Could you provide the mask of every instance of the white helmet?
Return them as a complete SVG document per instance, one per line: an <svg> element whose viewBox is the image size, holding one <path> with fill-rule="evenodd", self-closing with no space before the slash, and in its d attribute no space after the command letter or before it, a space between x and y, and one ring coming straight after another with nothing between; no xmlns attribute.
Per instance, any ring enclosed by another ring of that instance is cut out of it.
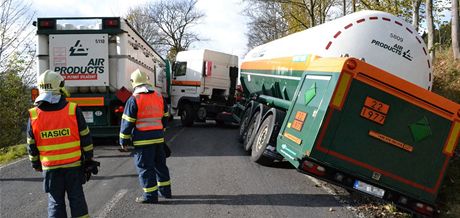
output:
<svg viewBox="0 0 460 218"><path fill-rule="evenodd" d="M46 70L44 73L39 76L37 83L39 91L40 94L44 93L63 94L67 96L69 96L69 94L66 89L65 91L64 84L64 79L60 74L50 70Z"/></svg>
<svg viewBox="0 0 460 218"><path fill-rule="evenodd" d="M151 85L151 83L149 81L149 77L146 73L141 71L138 69L137 69L131 73L130 80L133 88L134 88L140 85Z"/></svg>

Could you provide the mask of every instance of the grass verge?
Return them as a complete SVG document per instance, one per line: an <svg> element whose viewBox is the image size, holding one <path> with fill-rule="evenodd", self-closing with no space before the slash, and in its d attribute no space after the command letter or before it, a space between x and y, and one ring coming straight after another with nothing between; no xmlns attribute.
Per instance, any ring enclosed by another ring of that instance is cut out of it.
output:
<svg viewBox="0 0 460 218"><path fill-rule="evenodd" d="M1 148L0 149L0 165L10 162L27 154L26 144L22 144L18 145L12 146Z"/></svg>

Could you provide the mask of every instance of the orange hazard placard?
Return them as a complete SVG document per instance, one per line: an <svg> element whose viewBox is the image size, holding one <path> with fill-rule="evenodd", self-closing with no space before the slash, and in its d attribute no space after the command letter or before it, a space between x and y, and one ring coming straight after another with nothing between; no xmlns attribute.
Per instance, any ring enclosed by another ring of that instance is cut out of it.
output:
<svg viewBox="0 0 460 218"><path fill-rule="evenodd" d="M387 136L384 135L371 130L368 134L373 137L389 144L393 145L406 151L411 152L413 151L413 147L404 143Z"/></svg>
<svg viewBox="0 0 460 218"><path fill-rule="evenodd" d="M390 107L389 106L389 105L383 103L370 97L366 97L364 105L372 109L382 113L385 114L387 114Z"/></svg>
<svg viewBox="0 0 460 218"><path fill-rule="evenodd" d="M383 125L385 121L386 115L385 115L373 110L366 107L363 107L360 114L363 117L367 119L378 123Z"/></svg>

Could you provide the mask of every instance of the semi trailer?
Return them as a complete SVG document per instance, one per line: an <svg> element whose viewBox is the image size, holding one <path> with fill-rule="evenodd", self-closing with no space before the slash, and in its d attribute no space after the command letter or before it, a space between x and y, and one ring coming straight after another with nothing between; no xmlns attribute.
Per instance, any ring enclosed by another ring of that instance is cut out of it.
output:
<svg viewBox="0 0 460 218"><path fill-rule="evenodd" d="M130 82L130 74L137 68L149 74L150 79L156 90L160 92L167 90L168 78L166 72L167 63L135 30L125 19L118 17L60 17L58 18L38 18L34 24L37 28L37 45L38 69L37 76L49 69L59 73L64 77L66 87L71 94L69 101L77 103L81 109L94 137L114 137L118 136L120 120L123 112L125 101L130 97L132 90Z"/></svg>
<svg viewBox="0 0 460 218"><path fill-rule="evenodd" d="M458 143L460 128L460 105L431 92L432 78L432 66L423 40L411 26L399 18L387 13L374 11L361 11L307 30L293 34L257 47L250 51L241 63L241 81L247 101L239 106L240 136L244 149L251 152L251 160L261 164L270 164L277 161L289 161L299 172L314 176L345 188L392 202L401 208L420 214L430 216L434 214L436 197L444 177L445 171Z"/></svg>

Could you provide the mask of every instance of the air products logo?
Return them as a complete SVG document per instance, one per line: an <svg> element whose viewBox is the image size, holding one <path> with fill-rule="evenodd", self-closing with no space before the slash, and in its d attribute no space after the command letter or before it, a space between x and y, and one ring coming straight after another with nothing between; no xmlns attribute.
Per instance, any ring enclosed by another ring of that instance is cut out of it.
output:
<svg viewBox="0 0 460 218"><path fill-rule="evenodd" d="M81 44L80 40L77 40L74 46L70 47L69 52L70 50L70 55L68 56L87 56L88 54L88 48L83 48L82 44Z"/></svg>

